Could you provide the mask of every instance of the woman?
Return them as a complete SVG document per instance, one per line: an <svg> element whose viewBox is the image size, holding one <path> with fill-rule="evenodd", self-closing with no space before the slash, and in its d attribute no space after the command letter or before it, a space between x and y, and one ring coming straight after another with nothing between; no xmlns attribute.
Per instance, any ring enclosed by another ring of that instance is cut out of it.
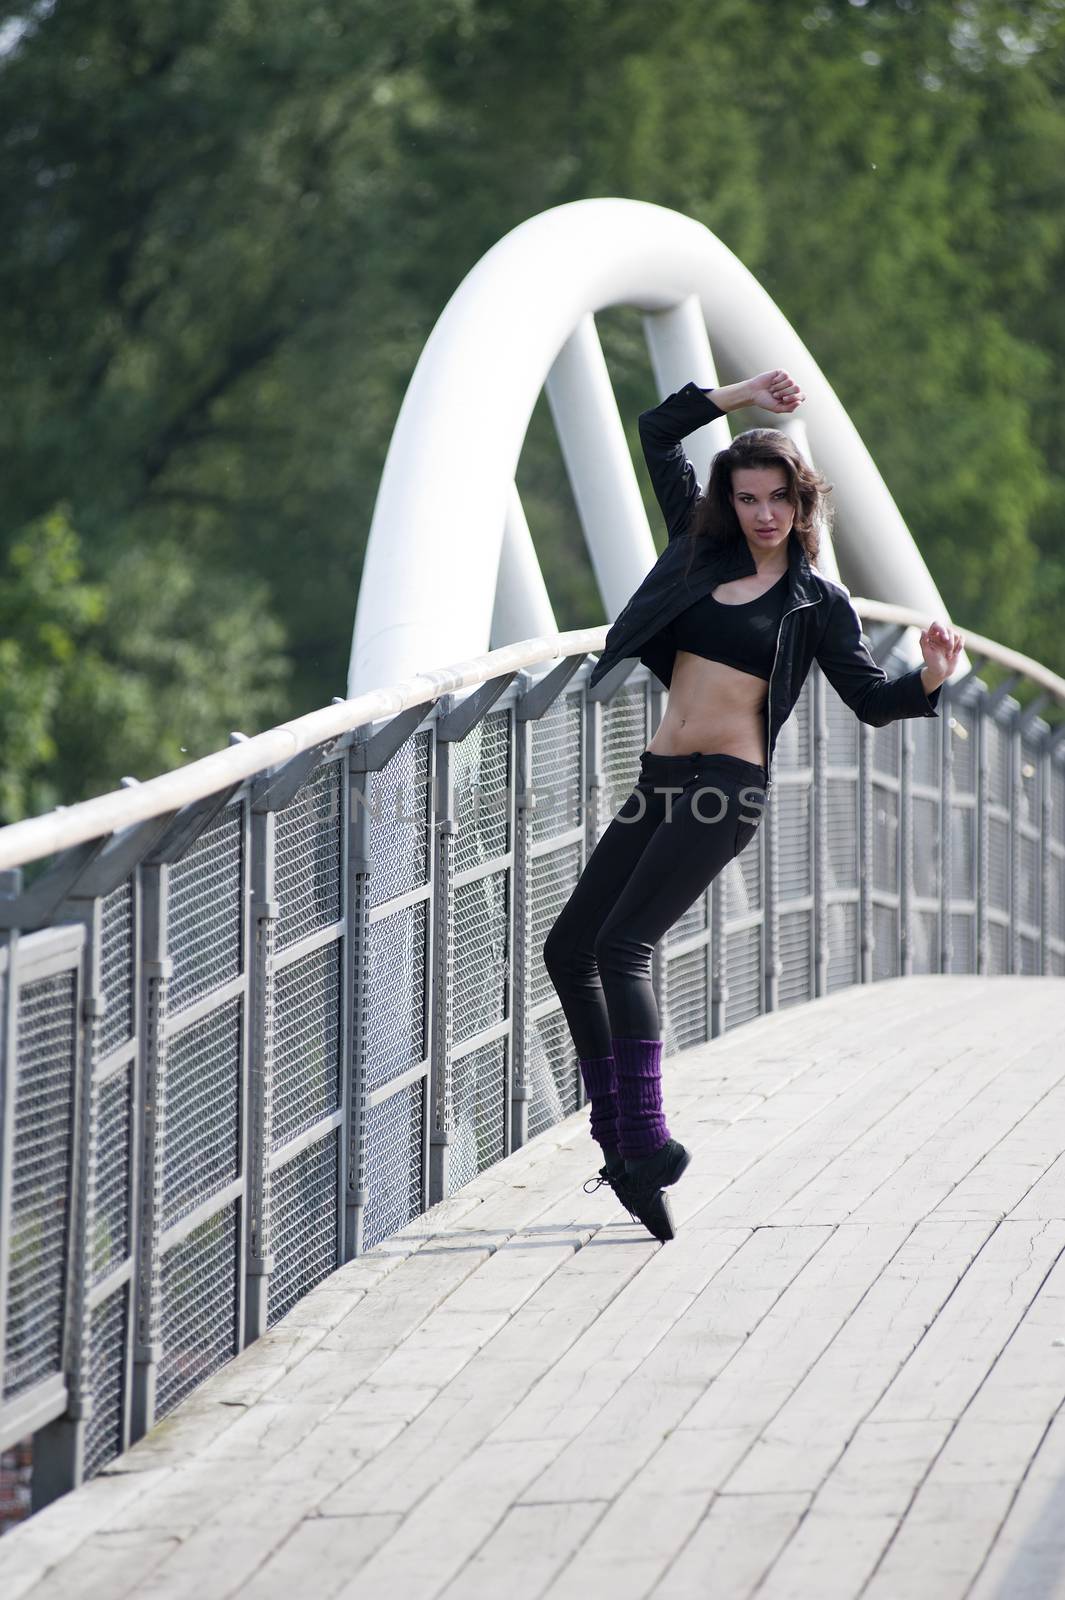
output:
<svg viewBox="0 0 1065 1600"><path fill-rule="evenodd" d="M795 705L813 659L859 719L879 726L905 716L936 716L940 685L952 674L964 639L936 621L920 634L924 665L891 680L869 655L848 590L817 570L818 534L830 485L807 464L789 437L777 429L751 428L714 456L705 496L682 446L683 437L713 418L750 404L775 413L792 413L805 397L787 371L777 368L737 384L705 390L691 383L640 417L640 432L651 480L667 524L668 546L611 628L590 682L594 685L621 657L638 654L670 690L666 712L643 754L637 786L603 833L542 949L572 1034L589 1100L592 1137L602 1146L605 1161L593 1186L606 1183L660 1241L675 1236L666 1191L690 1163L691 1155L669 1132L661 1101L661 1028L650 972L654 946L755 834L770 791L772 758L779 730Z"/></svg>

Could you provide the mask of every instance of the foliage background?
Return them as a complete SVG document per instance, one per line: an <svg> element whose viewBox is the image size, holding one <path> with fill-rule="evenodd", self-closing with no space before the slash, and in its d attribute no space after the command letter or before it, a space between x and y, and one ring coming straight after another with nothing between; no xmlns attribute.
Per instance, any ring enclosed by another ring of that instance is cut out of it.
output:
<svg viewBox="0 0 1065 1600"><path fill-rule="evenodd" d="M189 0L165 9L141 0L40 0L0 8L0 343L6 380L0 427L0 822L113 788L126 772L144 778L342 694L361 560L386 447L408 378L437 316L466 271L507 229L551 204L615 193L674 207L706 222L762 280L821 364L876 458L959 626L988 634L1065 673L1065 296L1065 0L522 0ZM518 480L562 629L605 621L543 403L531 423ZM631 424L654 392L635 314L611 312L598 319L622 408Z"/></svg>

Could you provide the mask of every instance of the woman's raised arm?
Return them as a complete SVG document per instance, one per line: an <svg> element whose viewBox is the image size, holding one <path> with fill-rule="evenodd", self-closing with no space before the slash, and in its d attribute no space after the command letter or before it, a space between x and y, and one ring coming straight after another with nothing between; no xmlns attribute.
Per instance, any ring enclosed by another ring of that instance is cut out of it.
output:
<svg viewBox="0 0 1065 1600"><path fill-rule="evenodd" d="M744 405L757 405L774 412L792 412L805 397L785 369L773 369L742 382L716 388L700 388L692 381L638 418L640 437L654 492L662 510L670 540L683 533L688 526L692 505L701 490L696 471L684 450L682 439L708 422Z"/></svg>
<svg viewBox="0 0 1065 1600"><path fill-rule="evenodd" d="M670 540L684 532L689 519L692 505L700 490L697 474L683 447L683 437L725 413L709 396L717 391L699 388L692 382L670 395L657 406L640 414L638 421L640 438L652 485L663 514Z"/></svg>

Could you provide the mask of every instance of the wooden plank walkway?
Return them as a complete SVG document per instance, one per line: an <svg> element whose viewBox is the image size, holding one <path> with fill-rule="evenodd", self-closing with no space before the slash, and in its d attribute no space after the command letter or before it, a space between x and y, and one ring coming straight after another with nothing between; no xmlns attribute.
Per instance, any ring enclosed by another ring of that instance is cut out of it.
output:
<svg viewBox="0 0 1065 1600"><path fill-rule="evenodd" d="M582 1111L326 1282L106 1472L0 1541L0 1591L7 1600L140 1600L334 1600L644 1600L851 1600L1046 1600L1065 1591L1065 979L952 976L881 981L762 1018L666 1064L670 1124L696 1155L673 1197L679 1237L662 1247L629 1221L609 1192L582 1193L597 1163Z"/></svg>

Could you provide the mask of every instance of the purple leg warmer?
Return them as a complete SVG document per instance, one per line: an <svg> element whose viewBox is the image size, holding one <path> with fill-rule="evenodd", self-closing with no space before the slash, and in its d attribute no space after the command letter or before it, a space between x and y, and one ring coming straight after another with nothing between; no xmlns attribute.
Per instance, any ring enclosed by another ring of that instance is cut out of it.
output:
<svg viewBox="0 0 1065 1600"><path fill-rule="evenodd" d="M602 1058L579 1058L580 1068L590 1103L590 1117L591 1135L601 1146L616 1147L618 1142L617 1133L618 1103L616 1090L615 1065L613 1055Z"/></svg>
<svg viewBox="0 0 1065 1600"><path fill-rule="evenodd" d="M618 1121L618 1144L622 1157L638 1161L654 1153L668 1142L670 1134L662 1108L661 1087L661 1063L662 1041L613 1037L612 1042L617 1079Z"/></svg>

